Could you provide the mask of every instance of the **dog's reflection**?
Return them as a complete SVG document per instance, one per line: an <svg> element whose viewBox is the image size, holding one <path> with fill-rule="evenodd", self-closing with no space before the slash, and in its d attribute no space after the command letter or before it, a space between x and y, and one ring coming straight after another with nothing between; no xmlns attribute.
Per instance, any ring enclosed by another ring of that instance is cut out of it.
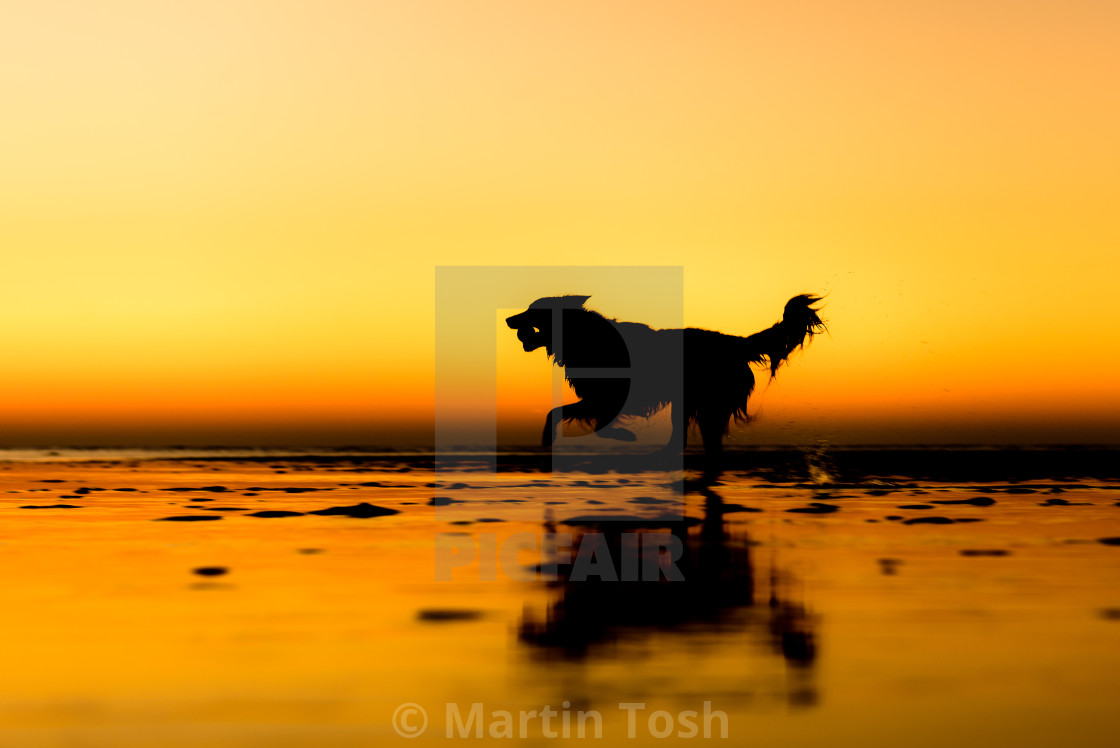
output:
<svg viewBox="0 0 1120 748"><path fill-rule="evenodd" d="M608 560L614 567L587 569L574 549L556 564L555 596L541 615L526 611L519 625L518 638L536 658L587 661L608 660L627 648L615 646L670 635L684 645L699 634L729 634L731 639L756 649L760 645L799 674L802 684L788 694L791 701L805 706L816 702L816 693L810 680L817 653L814 616L787 591L788 581L774 569L760 570L753 556L752 542L744 533L729 534L724 514L739 507L725 507L721 497L708 487L700 489L705 500L704 519L678 522L607 522L581 526L572 538L571 549L584 548L589 537L599 546L596 561ZM660 581L650 581L646 572L651 568L662 570ZM645 535L654 535L654 542L642 542ZM557 528L546 522L547 532Z"/></svg>

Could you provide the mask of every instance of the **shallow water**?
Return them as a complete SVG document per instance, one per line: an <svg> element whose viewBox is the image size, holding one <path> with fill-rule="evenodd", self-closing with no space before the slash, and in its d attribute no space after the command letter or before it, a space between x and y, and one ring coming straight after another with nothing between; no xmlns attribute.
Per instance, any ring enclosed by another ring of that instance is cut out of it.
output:
<svg viewBox="0 0 1120 748"><path fill-rule="evenodd" d="M406 701L426 710L427 730L408 745L447 741L449 703L465 721L476 702L483 739L503 743L504 712L526 717L525 740L546 743L579 737L579 724L609 740L688 740L689 719L703 735L705 707L712 734L750 745L1111 745L1120 723L1120 546L1100 541L1120 537L1120 484L1107 472L1089 477L1066 470L998 480L960 480L951 454L938 470L898 474L901 460L840 478L844 466L869 457L837 454L790 471L740 465L709 488L657 470L540 472L540 456L508 456L495 474L467 457L443 461L437 474L423 456L166 455L119 453L89 461L22 453L0 464L0 598L3 602L0 647L7 677L0 681L0 723L8 745L128 745L347 746L406 741L397 733L422 724L419 715L396 711ZM651 569L680 572L684 581L564 581L576 571L623 577ZM398 512L376 516L315 515L307 512L364 504ZM666 546L659 556L629 551L641 538ZM534 552L544 537L561 543L557 554ZM557 712L547 726L539 715L546 705ZM155 521L192 516L221 517L202 521Z"/></svg>

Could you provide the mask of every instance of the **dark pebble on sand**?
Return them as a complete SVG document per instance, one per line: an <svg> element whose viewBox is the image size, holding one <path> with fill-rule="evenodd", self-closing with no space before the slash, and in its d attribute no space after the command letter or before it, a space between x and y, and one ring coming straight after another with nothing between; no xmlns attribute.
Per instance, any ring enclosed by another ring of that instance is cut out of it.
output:
<svg viewBox="0 0 1120 748"><path fill-rule="evenodd" d="M897 567L903 563L900 559L890 558L882 558L878 560L881 571L884 575L893 575L897 574Z"/></svg>
<svg viewBox="0 0 1120 748"><path fill-rule="evenodd" d="M193 573L202 576L221 576L227 574L229 570L227 567L217 566L208 566L204 567L198 567L192 570Z"/></svg>
<svg viewBox="0 0 1120 748"><path fill-rule="evenodd" d="M755 513L763 511L762 509L736 504L726 504L719 508L719 510L722 514L743 512L748 513Z"/></svg>
<svg viewBox="0 0 1120 748"><path fill-rule="evenodd" d="M408 483L382 483L378 480L372 480L367 483L361 483L348 487L355 488L359 486L364 486L367 488L416 488L416 484ZM424 484L424 488L439 488L439 483ZM459 484L458 488L465 488L466 484ZM449 489L456 486L448 486ZM327 490L326 488L318 490Z"/></svg>
<svg viewBox="0 0 1120 748"><path fill-rule="evenodd" d="M308 514L335 516L345 516L355 518L368 518L392 515L400 513L398 510L377 506L363 502L356 505L348 506L338 506L310 512Z"/></svg>
<svg viewBox="0 0 1120 748"><path fill-rule="evenodd" d="M1032 488L1020 487L1012 487L1004 489L1004 492L1012 494L1025 494L1038 493L1037 489Z"/></svg>
<svg viewBox="0 0 1120 748"><path fill-rule="evenodd" d="M499 518L480 518L475 521L482 523L492 523L505 522L506 520Z"/></svg>
<svg viewBox="0 0 1120 748"><path fill-rule="evenodd" d="M459 503L459 501L449 497L437 496L429 500L428 505L433 506L446 506L455 503Z"/></svg>
<svg viewBox="0 0 1120 748"><path fill-rule="evenodd" d="M931 503L943 505L966 505L986 507L994 505L997 502L989 497L975 497L977 498L958 500L931 500Z"/></svg>
<svg viewBox="0 0 1120 748"><path fill-rule="evenodd" d="M1063 499L1058 499L1050 499L1039 503L1039 506L1091 506L1091 502L1073 502Z"/></svg>
<svg viewBox="0 0 1120 748"><path fill-rule="evenodd" d="M1112 546L1120 546L1120 537L1109 537L1107 538L1102 538L1098 539L1099 543Z"/></svg>
<svg viewBox="0 0 1120 748"><path fill-rule="evenodd" d="M887 515L884 519L891 521L898 521L904 519L904 517L899 515Z"/></svg>
<svg viewBox="0 0 1120 748"><path fill-rule="evenodd" d="M1099 611L1100 616L1105 620L1116 621L1120 621L1120 608L1104 608Z"/></svg>
<svg viewBox="0 0 1120 748"><path fill-rule="evenodd" d="M788 512L795 513L824 514L832 513L839 510L839 507L833 505L820 503L816 502L812 502L809 507L802 507L785 510Z"/></svg>
<svg viewBox="0 0 1120 748"><path fill-rule="evenodd" d="M188 501L197 503L198 502L211 502L215 501L215 499L209 498L194 498L196 499L191 499Z"/></svg>
<svg viewBox="0 0 1120 748"><path fill-rule="evenodd" d="M305 513L280 510L267 510L244 515L246 516L264 518L280 518L298 516L303 516Z"/></svg>
<svg viewBox="0 0 1120 748"><path fill-rule="evenodd" d="M301 548L297 549L297 553L305 555L312 555L319 554L324 552L324 550L320 548Z"/></svg>
<svg viewBox="0 0 1120 748"><path fill-rule="evenodd" d="M1000 557L1010 555L1009 551L1001 549L964 549L960 551L960 555L968 557Z"/></svg>
<svg viewBox="0 0 1120 748"><path fill-rule="evenodd" d="M936 508L931 504L912 504L910 505L901 505L897 507L898 509L909 510L920 510Z"/></svg>
<svg viewBox="0 0 1120 748"><path fill-rule="evenodd" d="M648 505L662 504L675 503L666 499L660 499L653 497L641 496L630 499L630 503Z"/></svg>
<svg viewBox="0 0 1120 748"><path fill-rule="evenodd" d="M481 611L471 610L443 609L426 609L418 612L417 615L418 620L429 622L448 622L478 620L482 615Z"/></svg>
<svg viewBox="0 0 1120 748"><path fill-rule="evenodd" d="M54 505L27 505L19 507L22 509L38 509L61 508L84 508L78 505L62 504L56 504Z"/></svg>
<svg viewBox="0 0 1120 748"><path fill-rule="evenodd" d="M572 526L599 526L612 527L616 529L637 528L655 528L681 526L691 526L702 523L700 519L693 517L687 517L676 514L664 514L656 517L645 517L630 515L584 515L562 520L560 524Z"/></svg>
<svg viewBox="0 0 1120 748"><path fill-rule="evenodd" d="M38 482L49 483L62 483L67 482L66 480L58 479L43 479Z"/></svg>
<svg viewBox="0 0 1120 748"><path fill-rule="evenodd" d="M954 520L946 517L934 516L928 517L920 517L908 519L903 521L903 524L907 525L920 524L953 524Z"/></svg>
<svg viewBox="0 0 1120 748"><path fill-rule="evenodd" d="M175 516L160 518L153 521L171 521L184 522L207 521L213 521L222 519L222 516L208 515L190 515L188 516Z"/></svg>

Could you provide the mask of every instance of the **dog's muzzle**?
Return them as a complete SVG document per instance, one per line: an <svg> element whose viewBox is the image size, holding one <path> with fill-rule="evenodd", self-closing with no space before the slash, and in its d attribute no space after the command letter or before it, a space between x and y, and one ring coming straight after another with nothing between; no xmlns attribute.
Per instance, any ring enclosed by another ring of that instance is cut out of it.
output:
<svg viewBox="0 0 1120 748"><path fill-rule="evenodd" d="M531 326L517 329L517 334L518 340L522 342L523 348L527 353L545 344L544 335Z"/></svg>
<svg viewBox="0 0 1120 748"><path fill-rule="evenodd" d="M522 342L524 351L530 352L546 344L546 337L529 319L526 312L506 318L506 322L509 327L517 331L518 340Z"/></svg>

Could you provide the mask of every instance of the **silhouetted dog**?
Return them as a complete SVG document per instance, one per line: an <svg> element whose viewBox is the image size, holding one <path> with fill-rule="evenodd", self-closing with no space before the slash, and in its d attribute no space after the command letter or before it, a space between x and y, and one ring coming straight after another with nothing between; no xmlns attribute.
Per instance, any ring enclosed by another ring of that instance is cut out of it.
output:
<svg viewBox="0 0 1120 748"><path fill-rule="evenodd" d="M689 422L698 424L707 454L718 454L732 416L738 421L749 421L746 406L756 380L749 365L768 363L772 377L792 352L825 328L812 305L821 299L803 294L787 301L782 321L754 335L739 337L696 328L656 330L642 324L615 321L583 307L589 296L545 297L533 302L526 311L506 319L527 352L543 347L564 372L580 401L551 410L545 421L541 444L548 447L555 441L561 421L578 421L590 424L599 436L630 441L636 438L630 431L610 424L620 416L650 416L669 404L674 433L666 450L683 450Z"/></svg>

